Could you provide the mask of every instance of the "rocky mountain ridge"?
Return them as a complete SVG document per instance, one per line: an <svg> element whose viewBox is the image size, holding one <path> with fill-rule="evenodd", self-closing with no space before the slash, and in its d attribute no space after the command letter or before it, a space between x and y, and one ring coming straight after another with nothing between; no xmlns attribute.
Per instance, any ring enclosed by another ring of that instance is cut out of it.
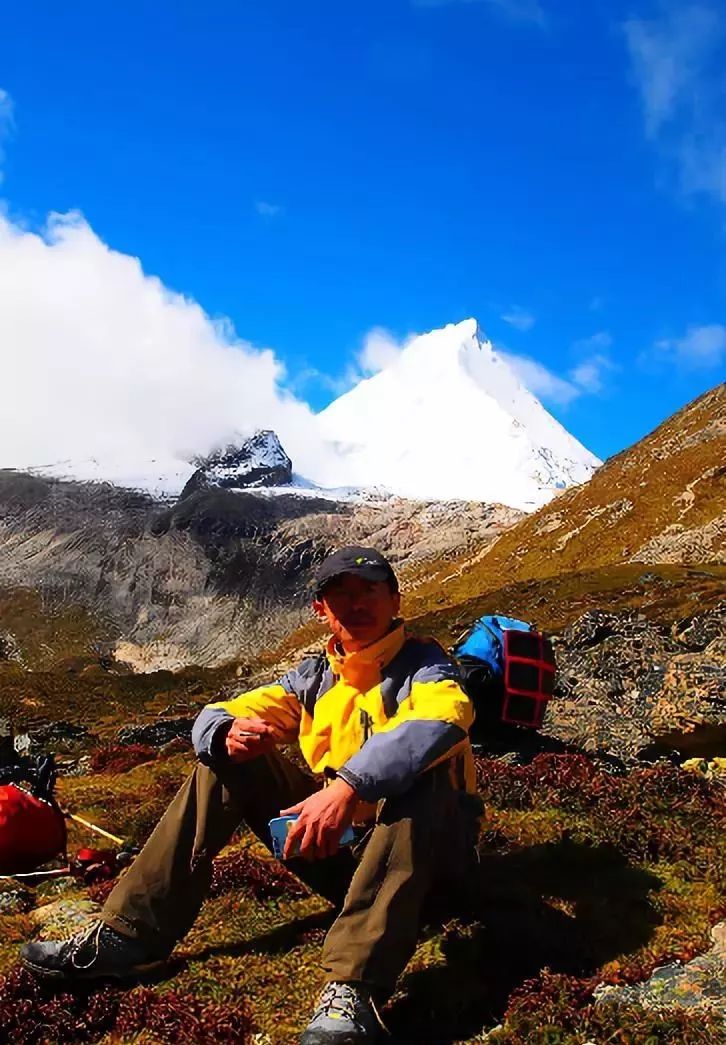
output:
<svg viewBox="0 0 726 1045"><path fill-rule="evenodd" d="M0 588L41 592L44 603L65 609L81 605L92 615L98 641L142 671L193 663L211 665L271 652L309 618L307 584L315 565L331 548L350 541L375 544L391 557L403 577L408 617L447 613L446 607L460 607L504 586L617 567L632 562L723 563L726 543L723 482L726 453L726 386L719 386L675 415L633 448L607 462L585 486L566 491L534 515L523 517L517 510L471 502L423 502L387 497L345 503L278 489L274 495L213 485L191 492L175 504L161 504L149 496L101 484L69 483L7 471L0 472ZM242 477L220 459L209 462L204 482L259 481L259 459L247 451ZM264 434L260 451L273 471L280 466L280 442ZM518 612L531 617L538 607L524 604ZM4 638L6 646L14 641L11 627Z"/></svg>
<svg viewBox="0 0 726 1045"><path fill-rule="evenodd" d="M63 438L66 420L62 415L45 417L31 456L3 457L6 467L24 467L33 474L66 480L106 482L168 499L208 486L232 486L239 476L241 488L290 482L290 457L296 466L295 486L338 500L342 492L382 491L391 496L425 501L474 500L532 511L567 486L585 482L601 462L554 418L520 380L504 354L498 352L472 319L409 338L374 376L364 377L318 414L291 395L269 403L263 423L267 434L254 434L250 417L217 416L213 392L195 407L204 424L182 423L173 431L166 425L147 427L120 416L101 441L98 424L88 424L83 441L83 457L71 456ZM249 460L237 453L249 436ZM284 452L267 426L274 427L286 447ZM258 460L263 470L256 476L251 473ZM82 416L75 419L79 432L84 428Z"/></svg>
<svg viewBox="0 0 726 1045"><path fill-rule="evenodd" d="M0 589L39 592L45 604L67 614L74 606L84 607L93 618L98 643L142 670L179 667L189 663L213 665L250 656L277 644L288 632L309 618L308 582L317 563L335 546L352 541L377 544L402 568L488 542L522 516L515 509L471 503L430 504L394 498L345 503L284 493L270 498L249 490L201 489L170 505L162 505L147 495L105 485L64 482L0 470Z"/></svg>

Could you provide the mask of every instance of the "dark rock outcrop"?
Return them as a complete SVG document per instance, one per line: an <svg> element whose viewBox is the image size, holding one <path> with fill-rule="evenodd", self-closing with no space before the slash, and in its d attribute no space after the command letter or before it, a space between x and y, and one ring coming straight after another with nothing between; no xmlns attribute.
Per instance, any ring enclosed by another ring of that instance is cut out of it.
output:
<svg viewBox="0 0 726 1045"><path fill-rule="evenodd" d="M117 734L118 741L123 744L142 744L154 747L160 747L179 738L191 742L191 732L194 720L193 718L178 718L176 719L167 719L140 725L124 727Z"/></svg>
<svg viewBox="0 0 726 1045"><path fill-rule="evenodd" d="M670 628L632 612L610 613L595 611L583 615L554 640L558 665L558 680L555 698L548 707L544 729L556 737L590 751L607 751L627 760L663 755L716 754L714 747L722 743L726 687L726 639L712 637L723 634L724 606L719 606Z"/></svg>
<svg viewBox="0 0 726 1045"><path fill-rule="evenodd" d="M199 491L217 488L243 489L289 485L292 479L292 463L274 432L269 430L261 430L238 446L231 444L197 461L198 467L181 491L180 501Z"/></svg>
<svg viewBox="0 0 726 1045"><path fill-rule="evenodd" d="M89 732L85 727L65 721L56 721L39 727L30 731L29 735L33 748L45 748L52 749L61 747L65 745L72 745L85 741L89 738Z"/></svg>

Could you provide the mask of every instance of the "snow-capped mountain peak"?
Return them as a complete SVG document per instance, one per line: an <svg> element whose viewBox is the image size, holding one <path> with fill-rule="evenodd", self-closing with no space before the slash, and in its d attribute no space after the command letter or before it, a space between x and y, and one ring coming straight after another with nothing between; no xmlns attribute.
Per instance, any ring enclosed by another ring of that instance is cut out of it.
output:
<svg viewBox="0 0 726 1045"><path fill-rule="evenodd" d="M239 444L233 443L214 451L206 457L196 459L197 468L186 484L180 496L184 497L199 490L217 487L238 489L284 485L292 481L292 462L284 450L276 433L271 430L259 430Z"/></svg>
<svg viewBox="0 0 726 1045"><path fill-rule="evenodd" d="M544 504L561 488L588 480L601 462L574 438L522 384L516 374L480 331L476 320L469 319L411 339L389 365L336 400L318 416L322 431L336 446L341 471L334 482L360 486L380 485L404 496L431 499L464 499L494 501L530 510Z"/></svg>
<svg viewBox="0 0 726 1045"><path fill-rule="evenodd" d="M301 456L305 458L304 474L293 474L291 461L273 430L263 430L222 443L207 456L193 458L187 451L142 453L133 438L113 456L89 444L89 458L57 461L29 468L38 474L113 483L167 497L213 488L254 489L271 496L287 491L305 496L366 497L368 491L423 500L466 500L498 503L525 510L537 509L565 487L587 481L601 462L550 415L481 332L474 318L410 339L384 369L359 383L315 417L305 410L300 415L301 427L283 435L298 469Z"/></svg>
<svg viewBox="0 0 726 1045"><path fill-rule="evenodd" d="M198 459L195 463L205 467L209 476L221 480L227 478L230 470L234 471L235 477L242 478L250 475L259 469L290 468L291 462L284 450L276 433L271 430L259 430L240 444L233 443L214 451L204 459Z"/></svg>

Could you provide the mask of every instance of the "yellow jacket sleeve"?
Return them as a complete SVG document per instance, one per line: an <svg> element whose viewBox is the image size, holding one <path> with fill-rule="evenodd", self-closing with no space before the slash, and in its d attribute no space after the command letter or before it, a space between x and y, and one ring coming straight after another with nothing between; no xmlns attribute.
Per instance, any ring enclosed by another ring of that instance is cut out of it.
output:
<svg viewBox="0 0 726 1045"><path fill-rule="evenodd" d="M220 731L228 729L234 719L241 717L260 718L275 729L275 738L278 743L291 743L296 741L298 736L301 708L298 698L284 686L282 680L278 683L262 686L240 694L228 701L215 702L205 706L195 721L192 731L192 740L198 759L209 766L214 760L216 751L215 738Z"/></svg>

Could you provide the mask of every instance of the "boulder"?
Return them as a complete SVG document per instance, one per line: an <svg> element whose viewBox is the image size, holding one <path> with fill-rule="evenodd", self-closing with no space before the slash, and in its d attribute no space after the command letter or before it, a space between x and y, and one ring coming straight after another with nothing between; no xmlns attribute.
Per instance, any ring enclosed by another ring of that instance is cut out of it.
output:
<svg viewBox="0 0 726 1045"><path fill-rule="evenodd" d="M605 751L631 763L641 757L649 759L665 754L710 756L717 753L723 739L726 716L726 641L721 635L722 611L716 609L681 622L672 630L630 610L618 613L595 611L584 614L557 637L555 645L559 673L554 700L548 706L543 731L587 751Z"/></svg>
<svg viewBox="0 0 726 1045"><path fill-rule="evenodd" d="M713 944L708 952L683 964L670 964L656 969L648 981L636 985L621 987L602 986L595 991L596 1004L607 1004L614 1001L639 1004L648 1009L658 1010L666 1007L675 1006L687 1008L712 1008L723 1012L726 1005L726 923L721 922L712 929L711 937Z"/></svg>

